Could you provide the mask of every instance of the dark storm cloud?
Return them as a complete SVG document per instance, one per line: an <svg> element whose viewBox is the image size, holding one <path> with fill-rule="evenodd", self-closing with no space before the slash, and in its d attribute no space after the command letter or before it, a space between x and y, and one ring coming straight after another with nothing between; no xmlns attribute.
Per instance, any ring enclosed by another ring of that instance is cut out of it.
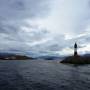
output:
<svg viewBox="0 0 90 90"><path fill-rule="evenodd" d="M18 19L27 18L39 16L43 16L47 11L48 9L48 5L47 0L43 1L45 0L0 0L0 17L7 19Z"/></svg>
<svg viewBox="0 0 90 90"><path fill-rule="evenodd" d="M38 27L32 26L32 23L26 24L25 20L27 20L28 18L28 20L32 19L41 18L47 16L49 8L49 1L47 0L0 0L0 50L3 51L20 52L24 52L30 49L31 50L35 49L31 46L33 45L37 42L35 41L39 41L42 40L45 36L46 38L47 32L47 30L37 28L39 27L37 26ZM26 29L21 29L24 27L28 27L28 33Z"/></svg>
<svg viewBox="0 0 90 90"><path fill-rule="evenodd" d="M15 34L16 34L20 31L20 27L24 25L26 23L22 23L25 22L22 20L35 18L43 16L46 16L42 14L46 14L44 13L47 12L48 6L47 0L43 1L45 0L0 0L0 33ZM31 26L32 28L32 25Z"/></svg>

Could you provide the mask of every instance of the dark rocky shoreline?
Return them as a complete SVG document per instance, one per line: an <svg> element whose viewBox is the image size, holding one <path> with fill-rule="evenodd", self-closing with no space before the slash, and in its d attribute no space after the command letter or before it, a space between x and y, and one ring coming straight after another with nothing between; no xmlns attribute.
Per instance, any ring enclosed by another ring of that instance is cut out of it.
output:
<svg viewBox="0 0 90 90"><path fill-rule="evenodd" d="M82 56L76 55L78 56L69 56L65 58L65 59L60 62L61 63L74 64L90 64L90 56Z"/></svg>

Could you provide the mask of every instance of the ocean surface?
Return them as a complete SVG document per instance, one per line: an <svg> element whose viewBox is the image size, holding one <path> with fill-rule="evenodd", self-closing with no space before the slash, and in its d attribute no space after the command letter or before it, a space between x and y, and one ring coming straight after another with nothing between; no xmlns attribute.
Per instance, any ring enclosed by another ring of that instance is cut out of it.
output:
<svg viewBox="0 0 90 90"><path fill-rule="evenodd" d="M55 61L41 60L30 60L22 61L24 60L18 61L19 60L13 61L7 60L9 61L0 61L0 90L90 90L90 65L77 66L71 65L67 65L59 63L59 61Z"/></svg>

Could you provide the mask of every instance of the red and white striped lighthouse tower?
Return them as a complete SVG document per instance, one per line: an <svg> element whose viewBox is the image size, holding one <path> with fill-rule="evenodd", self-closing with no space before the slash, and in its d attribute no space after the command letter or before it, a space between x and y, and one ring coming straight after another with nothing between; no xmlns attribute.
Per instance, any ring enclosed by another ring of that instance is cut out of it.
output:
<svg viewBox="0 0 90 90"><path fill-rule="evenodd" d="M74 48L74 56L77 56L78 55L77 50L77 43L75 41Z"/></svg>

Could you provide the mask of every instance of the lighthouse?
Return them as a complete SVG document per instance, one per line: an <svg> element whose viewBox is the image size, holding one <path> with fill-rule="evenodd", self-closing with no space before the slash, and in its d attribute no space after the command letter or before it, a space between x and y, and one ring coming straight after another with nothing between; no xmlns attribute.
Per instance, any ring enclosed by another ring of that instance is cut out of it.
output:
<svg viewBox="0 0 90 90"><path fill-rule="evenodd" d="M78 55L77 50L77 43L75 43L74 46L74 56L77 56Z"/></svg>

